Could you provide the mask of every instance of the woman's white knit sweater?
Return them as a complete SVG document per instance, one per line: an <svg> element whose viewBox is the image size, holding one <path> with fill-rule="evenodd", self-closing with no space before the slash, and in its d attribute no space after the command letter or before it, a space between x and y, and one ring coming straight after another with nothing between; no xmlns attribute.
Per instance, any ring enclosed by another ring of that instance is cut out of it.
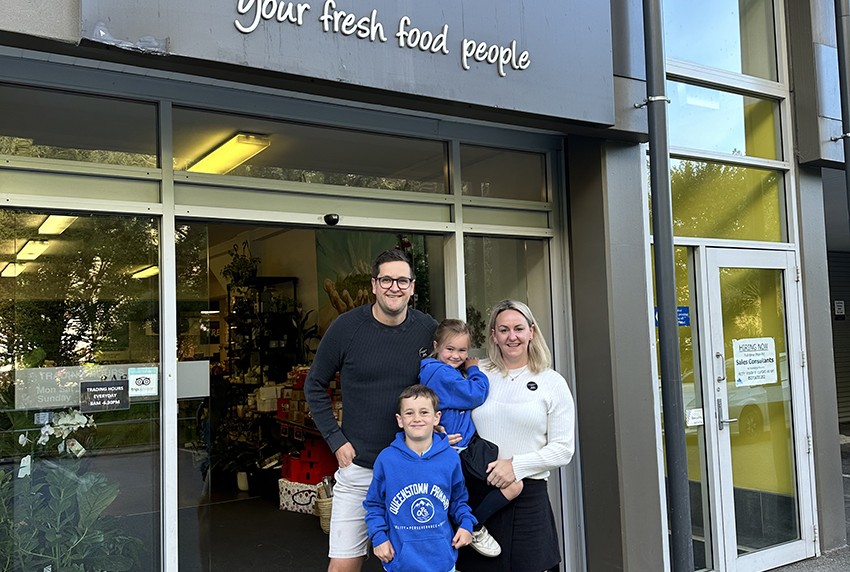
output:
<svg viewBox="0 0 850 572"><path fill-rule="evenodd" d="M531 373L527 367L511 370L506 377L496 369L489 369L486 362L482 362L481 369L490 379L490 392L483 405L473 410L472 417L479 435L499 446L499 459L513 458L513 468L517 480L525 478L547 479L551 470L568 463L572 458L575 447L575 405L567 383L561 375L552 369L547 369L537 374Z"/></svg>

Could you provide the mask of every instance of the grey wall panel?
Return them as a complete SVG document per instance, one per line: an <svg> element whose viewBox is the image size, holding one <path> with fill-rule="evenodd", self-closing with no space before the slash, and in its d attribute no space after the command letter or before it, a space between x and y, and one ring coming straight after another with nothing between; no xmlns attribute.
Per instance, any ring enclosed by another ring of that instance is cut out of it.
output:
<svg viewBox="0 0 850 572"><path fill-rule="evenodd" d="M843 503L834 501L843 497L841 457L838 439L837 402L832 338L831 317L828 302L830 296L825 233L823 193L819 171L800 169L798 186L801 271L808 371L816 491L818 510L817 516L822 550L828 550L844 546L846 542L846 524Z"/></svg>
<svg viewBox="0 0 850 572"><path fill-rule="evenodd" d="M23 34L48 38L69 42L75 42L79 41L80 23L80 0L66 0L62 1L40 0L24 2L17 0L0 0L0 29Z"/></svg>
<svg viewBox="0 0 850 572"><path fill-rule="evenodd" d="M800 1L787 2L788 9L791 67L797 157L802 164L837 167L844 161L842 143L830 141L830 137L841 134L834 2L830 0Z"/></svg>
<svg viewBox="0 0 850 572"><path fill-rule="evenodd" d="M651 347L645 254L647 237L643 234L641 176L644 161L639 145L619 145L572 137L568 146L570 240L575 332L576 388L582 453L588 570L634 571L663 570L663 540L662 511L656 441L655 386L651 370Z"/></svg>
<svg viewBox="0 0 850 572"><path fill-rule="evenodd" d="M642 0L612 0L611 7L613 55L613 71L615 75L644 81L646 77L645 68Z"/></svg>

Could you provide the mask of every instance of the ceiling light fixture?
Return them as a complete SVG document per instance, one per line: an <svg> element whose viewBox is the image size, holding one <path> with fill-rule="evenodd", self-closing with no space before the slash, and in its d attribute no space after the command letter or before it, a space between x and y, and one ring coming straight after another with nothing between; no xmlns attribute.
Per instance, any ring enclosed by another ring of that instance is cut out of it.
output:
<svg viewBox="0 0 850 572"><path fill-rule="evenodd" d="M25 260L30 261L35 260L49 248L49 241L45 240L28 240L18 252L16 256L17 260Z"/></svg>
<svg viewBox="0 0 850 572"><path fill-rule="evenodd" d="M77 218L76 216L49 215L38 229L38 234L49 235L59 235L65 231Z"/></svg>
<svg viewBox="0 0 850 572"><path fill-rule="evenodd" d="M130 278L138 279L142 279L150 277L159 274L159 269L157 265L153 265L141 269L132 274Z"/></svg>
<svg viewBox="0 0 850 572"><path fill-rule="evenodd" d="M25 269L27 265L25 264L11 262L6 265L0 273L0 276L5 277L15 277L22 273Z"/></svg>
<svg viewBox="0 0 850 572"><path fill-rule="evenodd" d="M187 171L204 173L223 174L227 173L270 146L270 137L263 135L244 133L237 134L211 151L191 166Z"/></svg>

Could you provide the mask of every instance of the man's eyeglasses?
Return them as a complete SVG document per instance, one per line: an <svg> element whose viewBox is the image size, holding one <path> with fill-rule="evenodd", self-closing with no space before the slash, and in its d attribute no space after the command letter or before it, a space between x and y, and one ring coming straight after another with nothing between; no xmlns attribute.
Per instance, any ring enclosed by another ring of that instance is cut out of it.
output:
<svg viewBox="0 0 850 572"><path fill-rule="evenodd" d="M415 280L407 277L392 278L387 276L379 276L373 279L384 289L387 290L391 289L394 282L400 290L407 290Z"/></svg>

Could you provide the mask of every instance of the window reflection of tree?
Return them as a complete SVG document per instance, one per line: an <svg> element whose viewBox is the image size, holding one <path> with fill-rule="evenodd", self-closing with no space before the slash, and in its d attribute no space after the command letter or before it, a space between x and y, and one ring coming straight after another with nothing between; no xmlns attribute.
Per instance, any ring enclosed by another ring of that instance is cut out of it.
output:
<svg viewBox="0 0 850 572"><path fill-rule="evenodd" d="M42 237L51 241L49 250L28 265L25 271L15 278L0 278L0 365L10 367L78 366L83 364L108 362L110 355L123 356L126 361L158 361L158 278L134 279L132 273L142 267L157 264L159 238L156 221L150 217L97 215L78 218L61 236ZM38 227L46 216L42 213L6 210L0 212L0 238L4 257L9 261L27 238L38 238Z"/></svg>

